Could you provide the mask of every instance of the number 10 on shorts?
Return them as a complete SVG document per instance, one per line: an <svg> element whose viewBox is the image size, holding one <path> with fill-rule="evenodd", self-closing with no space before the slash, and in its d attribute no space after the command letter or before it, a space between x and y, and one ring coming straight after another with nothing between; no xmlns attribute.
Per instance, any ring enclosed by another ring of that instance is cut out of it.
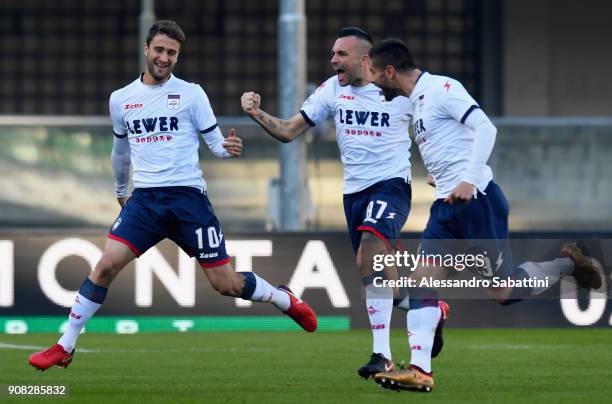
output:
<svg viewBox="0 0 612 404"><path fill-rule="evenodd" d="M218 236L216 228L212 226L207 228L207 235L208 243L210 248L216 248L220 246L220 243L223 236L221 232ZM202 250L204 248L203 237L203 228L199 227L201 228L196 229L195 232L197 237L198 245L198 249Z"/></svg>

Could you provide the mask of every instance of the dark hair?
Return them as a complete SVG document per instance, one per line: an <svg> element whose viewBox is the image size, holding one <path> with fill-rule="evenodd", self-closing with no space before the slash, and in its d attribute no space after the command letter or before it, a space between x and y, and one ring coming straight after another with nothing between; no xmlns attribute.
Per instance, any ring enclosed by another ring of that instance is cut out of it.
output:
<svg viewBox="0 0 612 404"><path fill-rule="evenodd" d="M384 68L387 66L393 66L397 71L402 72L415 69L416 67L411 54L407 46L400 39L387 39L381 41L372 47L369 51L369 57L378 68Z"/></svg>
<svg viewBox="0 0 612 404"><path fill-rule="evenodd" d="M337 37L338 38L353 36L366 41L371 45L373 45L373 41L371 36L367 32L360 28L354 27L345 27L340 30Z"/></svg>
<svg viewBox="0 0 612 404"><path fill-rule="evenodd" d="M177 41L182 45L185 41L186 37L183 31L175 21L165 20L157 20L150 28L146 40L147 47L149 45L154 37L159 34L163 34L168 36L168 37Z"/></svg>

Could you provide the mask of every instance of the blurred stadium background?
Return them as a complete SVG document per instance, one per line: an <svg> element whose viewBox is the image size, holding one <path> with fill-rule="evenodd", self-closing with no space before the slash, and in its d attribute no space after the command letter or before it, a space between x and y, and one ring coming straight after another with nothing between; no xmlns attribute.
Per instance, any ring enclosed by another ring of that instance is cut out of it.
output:
<svg viewBox="0 0 612 404"><path fill-rule="evenodd" d="M302 260L330 259L348 293L348 303L340 298L330 310L330 297L313 285L304 295L319 301L315 305L342 328L365 323L342 206L342 171L332 123L306 135L308 196L304 233L290 234L279 231L274 191L279 173L279 146L241 113L240 95L249 89L261 93L265 110L278 115L279 64L278 37L279 1L214 0L139 1L3 0L0 4L0 43L3 51L0 108L0 220L1 243L0 310L5 332L56 331L67 313L61 291L76 290L90 267L80 257L97 257L80 244L60 258L50 272L59 280L50 288L44 285L42 258L59 241L78 238L101 248L106 230L119 212L114 196L110 154L113 138L107 108L109 93L133 80L140 73L140 22L152 19L146 7L151 7L157 19L175 19L188 34L175 74L203 86L225 133L234 126L246 143L244 158L228 161L214 159L202 148L202 166L212 200L228 240L271 240L239 264L243 270L251 267L278 282L287 282ZM329 63L331 46L340 27L354 25L367 29L375 38L396 37L406 40L421 68L460 79L498 126L498 138L491 164L511 203L511 228L515 231L551 235L569 231L589 236L610 234L612 230L612 82L610 78L612 26L608 22L612 4L603 0L379 0L306 0L306 81L311 90L333 73ZM186 288L196 288L193 283L173 283L168 277L151 281L156 303L151 306L134 288L148 268L157 275L166 270L154 256L134 275L134 268L122 272L108 300L131 303L105 306L102 315L251 315L241 306L226 308L197 275L197 304L177 303ZM531 321L516 311L490 311L480 319L459 314L454 325L567 325L580 323L562 316L558 300L531 311ZM425 183L425 171L413 145L413 206L405 231L414 235L423 230L434 193ZM610 325L605 299L581 325ZM59 316L26 328L10 319L38 315ZM180 260L175 247L164 244L160 251L176 272ZM258 306L255 314L275 313ZM583 303L573 312L589 311ZM155 330L177 329L167 324ZM496 315L504 320L488 323Z"/></svg>
<svg viewBox="0 0 612 404"><path fill-rule="evenodd" d="M612 60L608 39L612 31L605 19L611 9L607 1L488 1L466 0L381 1L374 5L367 1L307 0L305 6L307 33L307 80L312 88L333 74L329 62L330 50L339 27L350 25L364 26L375 38L396 37L406 40L423 69L459 78L497 123L500 134L494 158L498 180L505 188L512 205L512 228L517 230L612 229L612 158L612 119L609 105L612 87L607 70ZM107 108L108 94L132 80L141 71L139 33L141 1L36 1L4 0L0 6L0 41L7 56L1 65L0 132L1 202L0 223L6 226L107 226L116 214L116 201L106 196L113 187L109 156L112 141ZM216 210L226 231L265 230L270 221L267 186L279 173L279 146L242 115L239 98L243 91L252 90L261 93L266 110L277 114L277 22L280 2L274 1L154 1L156 17L175 19L189 36L176 70L178 76L203 85L224 128L235 125L247 144L244 159L227 162L210 158L203 149L202 163ZM342 172L332 124L325 129L308 135L308 175L312 204L308 230L345 230L341 199ZM414 202L407 230L422 231L433 193L423 182L423 169L415 149Z"/></svg>

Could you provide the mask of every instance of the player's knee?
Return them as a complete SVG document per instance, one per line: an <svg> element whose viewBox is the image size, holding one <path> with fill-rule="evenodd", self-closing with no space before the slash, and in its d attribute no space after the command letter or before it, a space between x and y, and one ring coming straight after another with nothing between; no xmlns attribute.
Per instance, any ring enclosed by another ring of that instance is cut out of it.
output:
<svg viewBox="0 0 612 404"><path fill-rule="evenodd" d="M373 234L369 231L362 231L360 241L360 245L362 248L367 247L365 248L370 247L376 244L379 239Z"/></svg>
<svg viewBox="0 0 612 404"><path fill-rule="evenodd" d="M374 255L379 254L386 254L388 251L386 244L376 236L368 231L364 231L361 236L359 248L356 257L356 264L360 271L364 276L369 273L371 273L371 261Z"/></svg>
<svg viewBox="0 0 612 404"><path fill-rule="evenodd" d="M388 253L390 248L389 244L370 232L364 231L361 236L360 247L362 255L369 256L380 253Z"/></svg>
<svg viewBox="0 0 612 404"><path fill-rule="evenodd" d="M224 281L220 281L213 284L213 286L217 292L224 296L234 296L233 289L231 283Z"/></svg>
<svg viewBox="0 0 612 404"><path fill-rule="evenodd" d="M121 265L111 256L104 255L98 262L92 275L92 280L96 283L101 284L110 283L114 278L122 269Z"/></svg>
<svg viewBox="0 0 612 404"><path fill-rule="evenodd" d="M510 305L514 303L516 299L512 299L510 296L510 290L506 289L488 289L488 293L497 304L504 306Z"/></svg>
<svg viewBox="0 0 612 404"><path fill-rule="evenodd" d="M211 278L211 284L214 289L222 295L225 296L239 297L241 292L239 285L232 273L227 273L227 275Z"/></svg>
<svg viewBox="0 0 612 404"><path fill-rule="evenodd" d="M493 295L493 299L497 304L502 305L502 306L507 304L508 299L506 297L498 295Z"/></svg>
<svg viewBox="0 0 612 404"><path fill-rule="evenodd" d="M521 301L522 301L522 299L512 298L505 298L503 299L495 299L495 301L499 304L503 306L507 306L512 305Z"/></svg>

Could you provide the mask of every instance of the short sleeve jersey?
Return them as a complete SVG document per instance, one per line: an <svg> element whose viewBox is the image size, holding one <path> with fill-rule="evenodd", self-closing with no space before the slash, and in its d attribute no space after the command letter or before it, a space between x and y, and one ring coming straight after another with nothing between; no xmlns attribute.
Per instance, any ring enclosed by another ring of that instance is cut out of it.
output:
<svg viewBox="0 0 612 404"><path fill-rule="evenodd" d="M334 118L336 129L336 137L344 167L344 194L351 194L364 189L378 182L393 178L401 178L410 182L410 152L411 140L409 136L409 127L412 107L408 97L397 97L390 101L386 101L380 89L372 84L360 87L350 86L340 87L337 77L333 76L322 84L303 104L300 112L304 118L313 127L329 117Z"/></svg>
<svg viewBox="0 0 612 404"><path fill-rule="evenodd" d="M409 97L412 103L414 136L425 165L429 173L434 177L436 185L436 198L445 198L462 181L462 177L469 166L474 138L474 132L464 124L470 113L480 107L459 81L448 77L432 75L424 71L418 79L415 87ZM491 168L485 164L480 174L476 187L483 192L493 177Z"/></svg>
<svg viewBox="0 0 612 404"><path fill-rule="evenodd" d="M114 132L117 137L128 137L131 151L131 160L134 172L133 180L135 188L165 187L172 186L190 186L205 190L206 186L200 169L198 152L200 135L213 130L218 126L206 93L199 85L187 82L172 75L169 80L160 85L145 85L140 78L111 94L109 102L110 114Z"/></svg>

